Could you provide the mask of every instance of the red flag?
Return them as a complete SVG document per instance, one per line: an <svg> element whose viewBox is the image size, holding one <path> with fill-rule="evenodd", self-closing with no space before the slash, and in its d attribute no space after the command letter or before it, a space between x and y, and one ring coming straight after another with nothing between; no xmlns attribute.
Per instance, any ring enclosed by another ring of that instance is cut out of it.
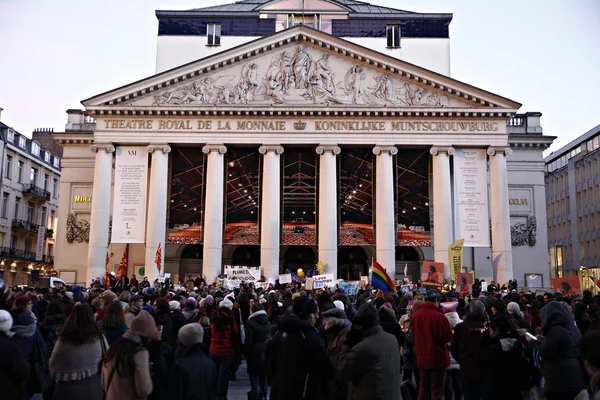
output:
<svg viewBox="0 0 600 400"><path fill-rule="evenodd" d="M105 270L104 285L106 289L109 289L110 287L110 263L108 251L107 249L106 259Z"/></svg>
<svg viewBox="0 0 600 400"><path fill-rule="evenodd" d="M126 246L122 257L116 273L116 277L117 281L121 280L126 274L127 270L128 247L128 243Z"/></svg>
<svg viewBox="0 0 600 400"><path fill-rule="evenodd" d="M158 270L160 274L162 262L162 257L161 244L159 243L155 258L155 262Z"/></svg>

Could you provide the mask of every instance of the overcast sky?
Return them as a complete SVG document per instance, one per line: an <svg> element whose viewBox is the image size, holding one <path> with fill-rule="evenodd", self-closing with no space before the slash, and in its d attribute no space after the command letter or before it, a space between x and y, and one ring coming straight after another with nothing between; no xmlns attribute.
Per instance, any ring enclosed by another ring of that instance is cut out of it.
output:
<svg viewBox="0 0 600 400"><path fill-rule="evenodd" d="M451 26L451 77L522 103L521 111L541 111L544 134L558 137L552 149L557 149L600 123L600 0L372 0L371 3L420 12L447 12L455 14ZM82 108L81 100L153 74L155 69L157 22L153 12L157 9L175 9L182 10L232 2L224 0L195 1L123 0L0 0L0 107L4 108L2 122L29 136L34 128L51 127L58 131L64 130L67 108Z"/></svg>

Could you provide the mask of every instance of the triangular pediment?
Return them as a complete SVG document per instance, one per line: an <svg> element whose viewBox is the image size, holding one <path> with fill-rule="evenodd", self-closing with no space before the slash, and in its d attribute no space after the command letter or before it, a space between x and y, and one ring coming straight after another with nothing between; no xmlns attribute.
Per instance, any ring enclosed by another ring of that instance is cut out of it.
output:
<svg viewBox="0 0 600 400"><path fill-rule="evenodd" d="M107 108L163 108L220 106L227 107L319 107L324 106L350 108L418 108L483 109L487 108L518 109L520 104L428 70L303 26L298 26L167 71L83 101L88 110Z"/></svg>

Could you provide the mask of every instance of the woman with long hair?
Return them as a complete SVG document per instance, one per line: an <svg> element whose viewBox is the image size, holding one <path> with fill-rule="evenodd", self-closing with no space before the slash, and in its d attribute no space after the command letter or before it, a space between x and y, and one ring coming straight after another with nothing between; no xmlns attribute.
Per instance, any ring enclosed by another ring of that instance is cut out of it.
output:
<svg viewBox="0 0 600 400"><path fill-rule="evenodd" d="M125 320L122 306L119 301L114 300L108 304L105 315L101 322L101 327L109 344L110 345L124 334L127 330L127 326Z"/></svg>
<svg viewBox="0 0 600 400"><path fill-rule="evenodd" d="M56 381L56 385L53 400L69 399L102 400L103 396L102 389L100 385L99 364L109 346L94 319L93 309L88 305L84 304L75 307L60 333L50 360L50 369L51 377Z"/></svg>
<svg viewBox="0 0 600 400"><path fill-rule="evenodd" d="M147 311L143 310L132 320L130 329L119 339L114 342L107 353L102 364L102 370L101 383L106 395L105 400L144 400L153 390L152 380L150 374L149 348L152 340L159 338L160 333L157 328L153 317Z"/></svg>

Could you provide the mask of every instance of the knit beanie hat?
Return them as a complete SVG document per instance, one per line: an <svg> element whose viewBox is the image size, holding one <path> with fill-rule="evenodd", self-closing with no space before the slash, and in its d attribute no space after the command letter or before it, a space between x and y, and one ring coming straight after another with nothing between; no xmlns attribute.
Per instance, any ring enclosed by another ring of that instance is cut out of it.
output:
<svg viewBox="0 0 600 400"><path fill-rule="evenodd" d="M196 302L194 299L195 298L189 298L185 301L184 306L187 309L192 310L195 308Z"/></svg>
<svg viewBox="0 0 600 400"><path fill-rule="evenodd" d="M318 309L315 301L307 296L300 296L294 299L293 308L293 313L302 318L306 319L309 314L313 313L317 313Z"/></svg>
<svg viewBox="0 0 600 400"><path fill-rule="evenodd" d="M353 321L353 325L362 327L365 330L372 328L380 324L380 320L379 318L378 311L372 303L368 303L361 306L357 312Z"/></svg>
<svg viewBox="0 0 600 400"><path fill-rule="evenodd" d="M23 307L31 303L29 296L25 295L22 296L16 299L15 304L16 307Z"/></svg>
<svg viewBox="0 0 600 400"><path fill-rule="evenodd" d="M510 302L507 306L507 312L510 314L517 315L521 315L521 312L519 304L515 302Z"/></svg>
<svg viewBox="0 0 600 400"><path fill-rule="evenodd" d="M0 332L2 332L8 336L10 337L14 334L10 331L13 324L13 320L11 315L8 311L2 310L0 310Z"/></svg>
<svg viewBox="0 0 600 400"><path fill-rule="evenodd" d="M181 305L179 301L173 300L169 302L169 306L171 310L176 310L180 309Z"/></svg>
<svg viewBox="0 0 600 400"><path fill-rule="evenodd" d="M233 308L233 304L232 301L228 298L226 298L219 303L219 308L227 308L230 310L234 309Z"/></svg>
<svg viewBox="0 0 600 400"><path fill-rule="evenodd" d="M74 285L71 289L72 292L76 295L81 295L82 289L80 285Z"/></svg>
<svg viewBox="0 0 600 400"><path fill-rule="evenodd" d="M144 310L143 310L132 320L131 324L130 331L135 334L147 338L152 338L157 334L157 330L156 325L154 319L151 314Z"/></svg>
<svg viewBox="0 0 600 400"><path fill-rule="evenodd" d="M335 300L333 303L335 307L343 311L345 311L345 307L343 302L339 300Z"/></svg>
<svg viewBox="0 0 600 400"><path fill-rule="evenodd" d="M201 325L197 323L190 323L192 324L187 324L180 328L178 335L178 340L184 347L188 347L203 342L204 331Z"/></svg>
<svg viewBox="0 0 600 400"><path fill-rule="evenodd" d="M457 312L456 311L456 307L458 306L458 302L454 301L452 302L445 302L441 303L441 305L443 313Z"/></svg>
<svg viewBox="0 0 600 400"><path fill-rule="evenodd" d="M378 290L376 294L376 298L382 298L383 300L384 296L384 295L383 291L379 290Z"/></svg>
<svg viewBox="0 0 600 400"><path fill-rule="evenodd" d="M214 299L212 295L208 295L205 300L206 300L206 304L210 306L212 306L214 303Z"/></svg>
<svg viewBox="0 0 600 400"><path fill-rule="evenodd" d="M113 292L111 290L107 290L103 292L102 292L99 297L103 300L107 302L109 302L117 298L117 295Z"/></svg>
<svg viewBox="0 0 600 400"><path fill-rule="evenodd" d="M71 298L72 300L74 295L73 292L69 291L66 291L65 294L66 297L71 300Z"/></svg>

